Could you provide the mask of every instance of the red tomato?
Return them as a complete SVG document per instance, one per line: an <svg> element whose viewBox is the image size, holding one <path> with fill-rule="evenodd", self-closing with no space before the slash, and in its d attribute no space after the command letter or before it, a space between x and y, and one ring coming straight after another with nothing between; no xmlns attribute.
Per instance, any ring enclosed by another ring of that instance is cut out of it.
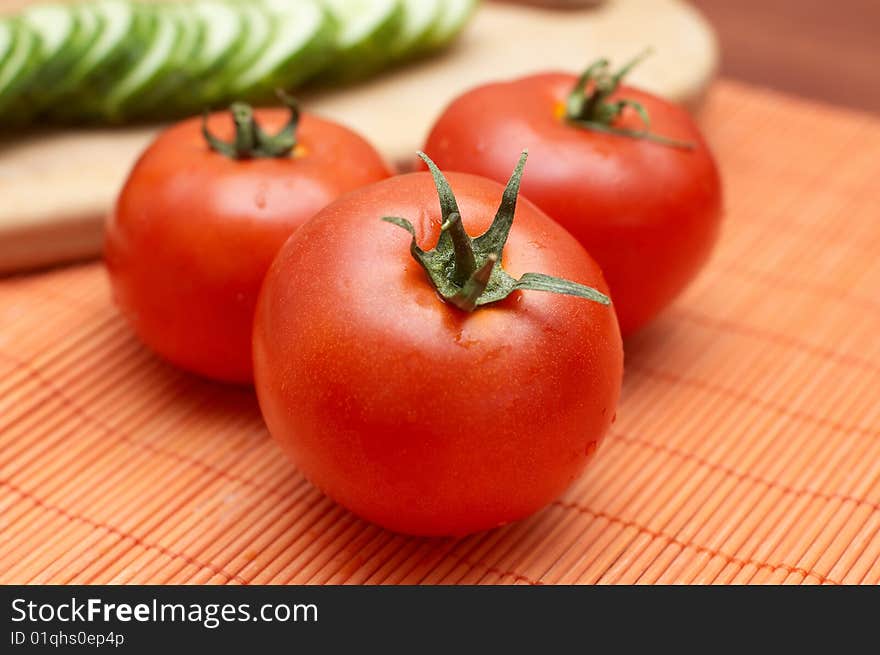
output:
<svg viewBox="0 0 880 655"><path fill-rule="evenodd" d="M178 366L218 380L248 384L252 379L251 334L254 308L263 277L277 251L291 233L324 206L346 192L391 175L378 153L363 138L339 124L304 114L296 131L297 144L293 154L235 159L210 149L201 131L199 118L185 121L163 132L141 157L130 174L107 226L105 256L117 304L145 344ZM257 124L273 135L289 121L285 109L256 110ZM234 128L229 112L210 115L207 127L221 139L232 139Z"/></svg>
<svg viewBox="0 0 880 655"><path fill-rule="evenodd" d="M609 283L624 336L645 325L678 295L706 261L718 233L721 210L721 187L716 165L695 124L685 110L665 100L630 87L619 87L603 69L590 79L609 93L586 108L600 129L588 129L566 120L566 103L579 78L566 73L542 74L479 87L460 96L447 108L432 129L424 149L439 167L504 180L521 147L529 148L529 173L523 181L523 194L572 233L599 263ZM600 130L604 129L643 131L643 120L633 106L616 106L622 98L639 103L651 118L650 132L692 145L688 148Z"/></svg>
<svg viewBox="0 0 880 655"><path fill-rule="evenodd" d="M444 301L412 254L406 232L379 219L391 215L412 220L416 241L425 248L438 242L442 222L437 193L429 173L412 173L362 188L322 210L283 246L267 275L258 304L254 330L255 387L270 432L310 481L352 512L392 530L416 535L462 535L526 517L555 498L579 476L613 419L622 379L622 345L613 308L585 299L531 290L515 291L504 299L466 312ZM514 277L532 271L561 276L605 291L600 268L567 232L529 202L519 199L502 266ZM448 176L468 234L482 234L490 225L504 190L496 183L473 175L453 174Z"/></svg>

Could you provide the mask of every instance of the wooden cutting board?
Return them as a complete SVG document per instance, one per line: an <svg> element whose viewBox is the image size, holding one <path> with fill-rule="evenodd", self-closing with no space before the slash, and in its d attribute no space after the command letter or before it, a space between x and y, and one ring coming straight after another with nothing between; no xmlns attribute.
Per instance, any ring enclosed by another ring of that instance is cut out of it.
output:
<svg viewBox="0 0 880 655"><path fill-rule="evenodd" d="M452 98L478 83L549 69L576 71L601 55L621 63L651 45L656 53L633 72L629 81L697 109L717 67L718 55L714 34L699 14L682 0L609 0L594 8L555 10L486 1L454 47L439 56L401 68L354 87L310 94L302 99L307 110L347 123L368 137L393 163L411 160L435 118ZM95 256L100 253L103 221L135 159L161 126L41 131L0 140L0 272L11 272Z"/></svg>

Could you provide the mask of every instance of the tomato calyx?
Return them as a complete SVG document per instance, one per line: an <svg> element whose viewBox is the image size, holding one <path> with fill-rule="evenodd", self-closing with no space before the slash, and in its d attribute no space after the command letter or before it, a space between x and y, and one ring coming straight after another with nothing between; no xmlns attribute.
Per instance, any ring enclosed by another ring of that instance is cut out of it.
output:
<svg viewBox="0 0 880 655"><path fill-rule="evenodd" d="M417 153L430 170L439 197L442 223L440 236L434 250L426 251L419 247L413 225L408 219L386 215L382 220L398 226L408 231L412 237L410 248L412 256L423 268L439 294L446 301L462 310L471 312L480 306L500 301L516 290L531 290L551 292L583 298L605 305L610 305L610 298L594 288L567 280L539 273L526 273L517 280L506 272L501 265L502 254L512 225L522 176L528 153L524 149L504 191L501 202L491 225L485 233L475 238L470 237L464 229L456 199L445 177L430 158L422 152Z"/></svg>
<svg viewBox="0 0 880 655"><path fill-rule="evenodd" d="M603 58L596 61L587 68L578 79L567 99L565 107L565 119L571 125L586 129L633 138L642 139L677 148L693 149L695 144L670 138L650 132L651 120L646 108L639 102L625 98L612 101L607 100L617 90L625 76L652 52L649 48L637 56L615 73L611 73L609 60ZM643 124L643 129L637 130L623 128L613 125L628 106L637 113Z"/></svg>
<svg viewBox="0 0 880 655"><path fill-rule="evenodd" d="M268 135L259 126L254 116L253 108L244 102L234 102L229 108L233 120L235 132L233 140L229 142L223 141L211 133L207 126L207 111L203 117L202 133L210 148L220 154L235 160L258 158L281 158L289 156L297 145L296 132L300 117L300 111L298 103L295 99L279 90L277 94L283 103L290 111L290 117L287 124L275 135Z"/></svg>

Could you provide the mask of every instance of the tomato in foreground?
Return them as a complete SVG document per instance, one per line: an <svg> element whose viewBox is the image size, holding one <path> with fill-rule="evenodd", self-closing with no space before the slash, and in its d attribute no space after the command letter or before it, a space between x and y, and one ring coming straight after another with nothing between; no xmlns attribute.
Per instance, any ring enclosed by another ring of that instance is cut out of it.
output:
<svg viewBox="0 0 880 655"><path fill-rule="evenodd" d="M620 392L623 354L618 325L600 269L576 240L528 201L516 200L524 156L507 186L467 174L412 173L367 186L326 207L283 246L267 275L258 303L254 329L255 386L269 430L309 480L353 513L392 530L415 535L463 535L523 518L551 502L579 476L611 423Z"/></svg>
<svg viewBox="0 0 880 655"><path fill-rule="evenodd" d="M523 194L572 233L599 263L609 284L624 336L647 324L684 289L705 262L718 235L721 212L721 185L715 162L691 117L680 107L655 96L619 83L636 61L612 76L604 59L588 69L580 78L567 74L541 74L477 87L454 100L432 128L424 150L442 169L473 173L503 182L520 143L530 148L530 173L523 182Z"/></svg>
<svg viewBox="0 0 880 655"><path fill-rule="evenodd" d="M338 124L299 112L291 99L289 108L251 110L247 105L234 104L231 112L211 115L203 127L198 119L187 120L163 132L139 159L125 184L107 227L105 257L117 305L145 344L171 362L190 371L222 381L249 384L252 380L251 334L254 309L262 280L280 246L299 226L338 196L391 174L376 150L357 134Z"/></svg>

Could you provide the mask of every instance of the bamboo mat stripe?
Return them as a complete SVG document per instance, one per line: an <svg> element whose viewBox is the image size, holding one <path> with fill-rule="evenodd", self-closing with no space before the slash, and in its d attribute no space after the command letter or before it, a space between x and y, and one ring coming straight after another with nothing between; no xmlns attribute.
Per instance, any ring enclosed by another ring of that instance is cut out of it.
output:
<svg viewBox="0 0 880 655"><path fill-rule="evenodd" d="M0 583L303 583L396 584L712 583L877 584L880 580L880 231L880 119L722 80L712 90L703 120L724 172L727 211L722 240L708 268L661 320L626 343L626 376L618 417L593 464L564 496L530 519L461 540L413 539L389 533L354 517L315 491L283 457L265 431L252 392L215 385L175 370L140 347L114 310L100 263L0 280Z"/></svg>

